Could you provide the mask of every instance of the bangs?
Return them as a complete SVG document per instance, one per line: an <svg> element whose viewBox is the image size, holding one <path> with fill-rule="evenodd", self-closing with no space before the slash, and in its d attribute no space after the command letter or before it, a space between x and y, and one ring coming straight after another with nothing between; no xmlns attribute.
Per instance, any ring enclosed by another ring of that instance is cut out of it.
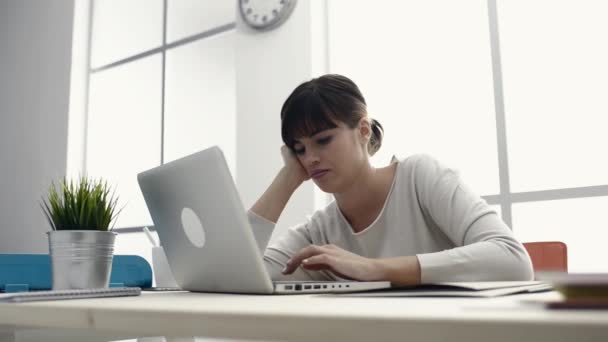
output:
<svg viewBox="0 0 608 342"><path fill-rule="evenodd" d="M303 137L309 137L321 131L338 127L335 121L337 119L335 114L326 104L318 93L314 91L304 91L298 96L292 99L285 104L282 110L282 137L284 144L293 149L295 141Z"/></svg>

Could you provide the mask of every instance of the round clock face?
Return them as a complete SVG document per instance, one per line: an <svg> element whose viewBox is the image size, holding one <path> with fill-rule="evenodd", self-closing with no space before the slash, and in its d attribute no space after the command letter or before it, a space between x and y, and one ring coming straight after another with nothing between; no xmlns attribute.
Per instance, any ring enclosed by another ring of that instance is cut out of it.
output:
<svg viewBox="0 0 608 342"><path fill-rule="evenodd" d="M287 19L295 6L296 0L239 0L239 6L242 18L246 24L253 28L260 30L266 30L274 28L278 26Z"/></svg>

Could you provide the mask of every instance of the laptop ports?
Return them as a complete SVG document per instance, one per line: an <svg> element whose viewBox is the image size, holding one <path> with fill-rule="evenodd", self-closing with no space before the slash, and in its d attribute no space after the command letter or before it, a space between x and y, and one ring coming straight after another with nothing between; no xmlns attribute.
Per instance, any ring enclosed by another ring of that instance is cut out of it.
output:
<svg viewBox="0 0 608 342"><path fill-rule="evenodd" d="M298 284L295 285L295 290L297 291L301 291L302 289L302 285Z"/></svg>

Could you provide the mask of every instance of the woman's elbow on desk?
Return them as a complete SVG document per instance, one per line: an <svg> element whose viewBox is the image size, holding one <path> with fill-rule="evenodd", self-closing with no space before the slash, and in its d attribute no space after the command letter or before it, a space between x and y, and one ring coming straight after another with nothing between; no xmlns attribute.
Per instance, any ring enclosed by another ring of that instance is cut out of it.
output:
<svg viewBox="0 0 608 342"><path fill-rule="evenodd" d="M520 280L525 281L534 280L535 274L534 276L534 271L532 263L530 258L526 252L518 254L515 261L512 262L514 263L513 270L513 280Z"/></svg>

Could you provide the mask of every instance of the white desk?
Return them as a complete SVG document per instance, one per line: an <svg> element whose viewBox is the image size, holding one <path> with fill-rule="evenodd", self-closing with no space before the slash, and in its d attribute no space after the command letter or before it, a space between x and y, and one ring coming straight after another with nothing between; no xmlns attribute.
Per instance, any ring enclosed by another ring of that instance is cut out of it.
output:
<svg viewBox="0 0 608 342"><path fill-rule="evenodd" d="M161 293L145 293L139 297L134 297L38 302L18 304L0 303L0 325L7 327L67 328L82 332L106 333L110 336L203 336L220 338L307 341L313 340L338 341L446 341L455 342L490 341L494 342L509 341L578 341L608 341L608 311L579 310L575 311L560 311L546 310L541 305L522 304L521 299L540 299L559 298L555 292L488 299L426 298L354 298L313 295L268 296L165 292Z"/></svg>

